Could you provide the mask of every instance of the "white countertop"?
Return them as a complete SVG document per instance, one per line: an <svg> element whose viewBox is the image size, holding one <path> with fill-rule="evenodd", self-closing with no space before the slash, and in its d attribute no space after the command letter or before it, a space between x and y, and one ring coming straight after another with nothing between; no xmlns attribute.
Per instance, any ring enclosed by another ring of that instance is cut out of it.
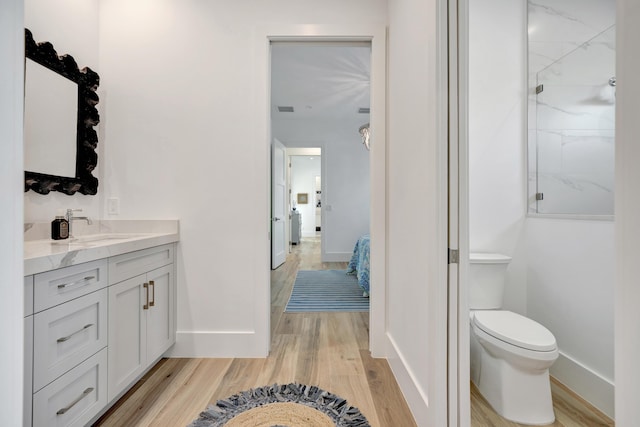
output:
<svg viewBox="0 0 640 427"><path fill-rule="evenodd" d="M24 261L24 275L30 275L59 268L109 257L160 245L179 241L179 225L177 220L154 220L146 221L142 220L130 221L95 221L94 225L82 227L74 227L75 239L55 240L44 237L50 229L49 223L25 224Z"/></svg>

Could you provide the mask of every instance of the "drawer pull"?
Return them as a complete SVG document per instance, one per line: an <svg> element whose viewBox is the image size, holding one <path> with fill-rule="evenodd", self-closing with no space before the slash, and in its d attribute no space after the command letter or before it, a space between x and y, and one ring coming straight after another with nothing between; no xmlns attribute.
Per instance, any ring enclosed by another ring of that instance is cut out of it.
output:
<svg viewBox="0 0 640 427"><path fill-rule="evenodd" d="M143 306L143 309L146 310L149 308L149 294L148 283L144 283L143 286L146 292L146 302Z"/></svg>
<svg viewBox="0 0 640 427"><path fill-rule="evenodd" d="M149 304L150 308L151 307L155 306L155 284L153 280L152 280L150 281L149 282L149 286L151 287L152 291L152 298L150 303Z"/></svg>
<svg viewBox="0 0 640 427"><path fill-rule="evenodd" d="M93 326L95 324L88 324L84 326L84 327L77 331L72 333L69 335L65 337L62 337L57 339L57 342L60 343L64 342L68 340L73 336Z"/></svg>
<svg viewBox="0 0 640 427"><path fill-rule="evenodd" d="M67 287L68 286L73 286L79 284L83 282L89 281L96 278L94 277L96 276L88 276L81 279L70 283L62 284L58 285L58 289L63 289Z"/></svg>
<svg viewBox="0 0 640 427"><path fill-rule="evenodd" d="M67 406L57 411L56 415L62 415L69 411L69 410L84 398L90 394L94 389L95 388L91 387L86 389L85 389L82 394Z"/></svg>

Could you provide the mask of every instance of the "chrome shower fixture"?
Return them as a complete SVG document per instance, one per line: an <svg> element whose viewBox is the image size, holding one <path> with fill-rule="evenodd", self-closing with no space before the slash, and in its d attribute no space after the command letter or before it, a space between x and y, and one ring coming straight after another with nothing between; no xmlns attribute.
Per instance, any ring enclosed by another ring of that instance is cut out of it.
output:
<svg viewBox="0 0 640 427"><path fill-rule="evenodd" d="M616 77L614 76L610 78L608 82L609 86L615 87L616 85Z"/></svg>
<svg viewBox="0 0 640 427"><path fill-rule="evenodd" d="M371 124L367 123L359 127L359 132L362 138L362 142L368 151L369 149L370 151L370 130L369 126Z"/></svg>

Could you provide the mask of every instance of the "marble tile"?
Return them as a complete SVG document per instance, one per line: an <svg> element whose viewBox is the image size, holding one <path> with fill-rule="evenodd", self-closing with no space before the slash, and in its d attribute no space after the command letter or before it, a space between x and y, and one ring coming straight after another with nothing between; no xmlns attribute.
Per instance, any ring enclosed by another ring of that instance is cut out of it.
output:
<svg viewBox="0 0 640 427"><path fill-rule="evenodd" d="M528 104L529 172L528 179L529 212L570 214L609 215L613 213L613 170L615 114L615 89L607 83L615 74L615 0L528 0L528 45L529 51ZM535 201L535 191L544 192L544 201ZM540 84L544 85L544 91L536 96L535 87Z"/></svg>
<svg viewBox="0 0 640 427"><path fill-rule="evenodd" d="M615 28L611 28L599 37L587 43L581 45L569 54L561 58L537 74L537 82L546 85L560 85L564 84L587 85L607 84L610 77L615 75L615 43L608 40L615 32Z"/></svg>
<svg viewBox="0 0 640 427"><path fill-rule="evenodd" d="M544 194L544 201L537 202L538 213L554 213L608 215L613 214L614 174L614 138L613 131L560 131L558 132L538 132L537 138L538 174L537 178L538 190Z"/></svg>
<svg viewBox="0 0 640 427"><path fill-rule="evenodd" d="M600 215L613 215L614 193L609 189L603 187L589 177L576 175L556 174L548 174L540 173L538 179L540 189L544 194L544 200L538 202L538 213L561 214Z"/></svg>
<svg viewBox="0 0 640 427"><path fill-rule="evenodd" d="M539 95L536 110L537 130L590 129L615 129L615 108L613 90L609 85L591 86L570 86L566 85L545 89L544 93Z"/></svg>
<svg viewBox="0 0 640 427"><path fill-rule="evenodd" d="M528 24L529 40L536 42L573 42L582 43L592 38L614 24L616 11L615 0L528 0Z"/></svg>

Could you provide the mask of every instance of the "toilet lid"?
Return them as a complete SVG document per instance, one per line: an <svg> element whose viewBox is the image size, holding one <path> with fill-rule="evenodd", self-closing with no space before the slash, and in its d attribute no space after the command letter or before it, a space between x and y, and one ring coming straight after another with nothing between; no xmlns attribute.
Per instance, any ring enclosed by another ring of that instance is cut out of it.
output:
<svg viewBox="0 0 640 427"><path fill-rule="evenodd" d="M485 332L494 337L513 345L523 348L536 351L551 351L556 349L556 341L554 335L546 328L533 320L513 312L501 310L474 311L474 324Z"/></svg>

